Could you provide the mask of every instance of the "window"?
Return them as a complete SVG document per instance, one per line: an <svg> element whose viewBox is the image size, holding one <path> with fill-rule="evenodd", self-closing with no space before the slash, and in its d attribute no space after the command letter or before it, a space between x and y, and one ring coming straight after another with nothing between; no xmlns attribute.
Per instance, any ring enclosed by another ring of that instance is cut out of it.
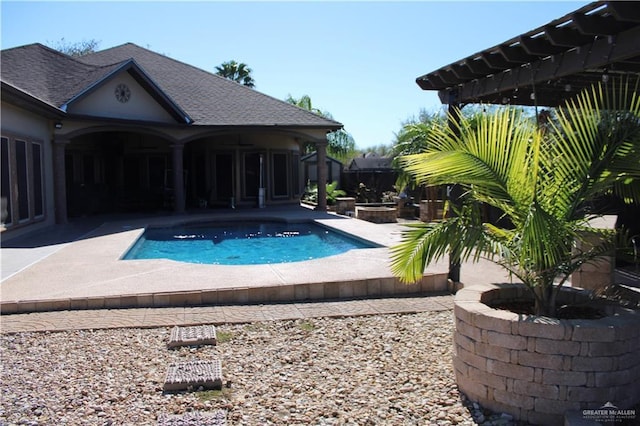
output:
<svg viewBox="0 0 640 426"><path fill-rule="evenodd" d="M8 226L18 223L27 223L43 217L45 208L44 203L43 145L24 138L14 138L10 136L2 136L1 141L1 183L2 215L3 223Z"/></svg>
<svg viewBox="0 0 640 426"><path fill-rule="evenodd" d="M244 155L244 189L244 195L246 198L258 196L258 188L260 184L260 154L256 153L248 153Z"/></svg>
<svg viewBox="0 0 640 426"><path fill-rule="evenodd" d="M289 193L288 188L288 161L287 154L283 153L274 153L272 157L273 195L274 198L279 198L288 197Z"/></svg>
<svg viewBox="0 0 640 426"><path fill-rule="evenodd" d="M300 195L301 191L299 171L300 167L300 154L294 153L291 157L292 182L293 188L293 196L297 196Z"/></svg>
<svg viewBox="0 0 640 426"><path fill-rule="evenodd" d="M29 189L27 161L27 142L20 140L15 142L16 148L16 161L17 183L16 190L17 188L18 210L18 221L29 220Z"/></svg>
<svg viewBox="0 0 640 426"><path fill-rule="evenodd" d="M2 202L2 209L1 216L2 223L7 224L7 225L12 223L12 207L11 190L10 192L11 185L10 170L9 166L10 162L9 155L9 142L8 138L2 137L1 140L1 171L0 169L1 177L1 191L0 195Z"/></svg>
<svg viewBox="0 0 640 426"><path fill-rule="evenodd" d="M34 216L39 217L43 216L44 212L43 185L42 156L42 145L37 143L32 143L32 160L33 182L34 208Z"/></svg>

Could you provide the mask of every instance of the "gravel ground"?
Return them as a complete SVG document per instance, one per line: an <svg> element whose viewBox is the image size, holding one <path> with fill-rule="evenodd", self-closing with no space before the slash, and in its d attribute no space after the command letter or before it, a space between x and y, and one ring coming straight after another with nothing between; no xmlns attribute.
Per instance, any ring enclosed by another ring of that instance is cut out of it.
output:
<svg viewBox="0 0 640 426"><path fill-rule="evenodd" d="M170 328L77 331L56 333L24 333L0 336L1 374L0 425L154 425L159 415L225 409L229 425L439 425L510 424L508 416L492 415L465 401L457 389L451 364L453 320L451 311L414 314L267 322L217 327L219 345L167 350ZM204 359L221 358L224 390L166 394L161 391L169 362Z"/></svg>

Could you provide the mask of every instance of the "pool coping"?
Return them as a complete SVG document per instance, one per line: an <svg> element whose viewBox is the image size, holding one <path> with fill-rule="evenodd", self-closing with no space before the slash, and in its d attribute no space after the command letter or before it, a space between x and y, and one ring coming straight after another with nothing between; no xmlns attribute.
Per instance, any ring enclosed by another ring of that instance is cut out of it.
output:
<svg viewBox="0 0 640 426"><path fill-rule="evenodd" d="M177 216L154 216L130 220L106 222L78 240L64 245L52 253L2 281L0 297L0 310L2 314L63 310L165 307L269 303L425 294L446 290L447 263L443 262L429 266L421 282L409 285L402 283L391 274L389 266L389 247L400 241L401 224L375 224L352 218L300 208L283 209L257 209L229 212L209 212ZM123 253L130 247L146 226L201 221L222 220L272 219L290 221L316 221L325 226L377 244L380 248L352 250L343 254L301 262L264 265L199 265L163 260L119 260Z"/></svg>

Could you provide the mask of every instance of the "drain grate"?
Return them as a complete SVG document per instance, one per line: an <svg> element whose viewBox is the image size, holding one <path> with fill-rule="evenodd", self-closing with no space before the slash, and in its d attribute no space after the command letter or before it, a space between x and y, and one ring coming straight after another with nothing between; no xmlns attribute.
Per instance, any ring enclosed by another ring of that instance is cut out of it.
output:
<svg viewBox="0 0 640 426"><path fill-rule="evenodd" d="M218 410L213 412L190 412L179 415L172 415L162 414L158 417L157 426L223 426L227 424L226 419L226 410Z"/></svg>
<svg viewBox="0 0 640 426"><path fill-rule="evenodd" d="M209 361L192 361L176 363L171 363L168 368L163 390L169 391L197 390L201 387L205 389L213 389L222 390L222 379L221 362L217 359Z"/></svg>
<svg viewBox="0 0 640 426"><path fill-rule="evenodd" d="M211 325L203 325L201 326L194 326L182 327L176 326L172 329L168 347L171 348L181 346L204 345L216 345L216 333L215 326Z"/></svg>

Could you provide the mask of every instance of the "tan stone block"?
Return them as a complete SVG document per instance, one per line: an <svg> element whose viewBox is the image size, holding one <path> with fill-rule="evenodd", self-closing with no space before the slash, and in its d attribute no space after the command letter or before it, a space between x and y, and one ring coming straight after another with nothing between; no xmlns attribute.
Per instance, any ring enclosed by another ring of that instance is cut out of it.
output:
<svg viewBox="0 0 640 426"><path fill-rule="evenodd" d="M585 372L561 371L547 370L543 370L542 384L555 385L578 386L585 386L587 383L587 376Z"/></svg>
<svg viewBox="0 0 640 426"><path fill-rule="evenodd" d="M500 391L506 392L507 384L505 376L500 376L493 374L488 373L485 371L473 367L469 367L468 371L468 375L470 379L494 389L494 393Z"/></svg>
<svg viewBox="0 0 640 426"><path fill-rule="evenodd" d="M201 292L201 296L202 302L205 305L214 305L218 304L218 291L216 290L205 290Z"/></svg>
<svg viewBox="0 0 640 426"><path fill-rule="evenodd" d="M125 308L129 308L138 307L138 303L137 305L138 300L137 296L133 295L130 295L126 296L121 296L120 299L120 307Z"/></svg>
<svg viewBox="0 0 640 426"><path fill-rule="evenodd" d="M169 294L169 300L170 306L194 306L202 304L201 294L198 290L198 292L193 292L175 293Z"/></svg>
<svg viewBox="0 0 640 426"><path fill-rule="evenodd" d="M342 299L346 299L354 297L353 296L353 285L351 281L346 281L348 282L343 282L339 283L338 288L338 298Z"/></svg>
<svg viewBox="0 0 640 426"><path fill-rule="evenodd" d="M37 312L38 308L37 303L36 303L32 301L19 301L21 302L17 302L17 309L18 313L24 313Z"/></svg>
<svg viewBox="0 0 640 426"><path fill-rule="evenodd" d="M609 372L595 372L595 387L610 387L623 385L629 383L635 383L640 375L640 365L629 369Z"/></svg>
<svg viewBox="0 0 640 426"><path fill-rule="evenodd" d="M485 343L479 342L475 344L475 353L483 357L497 360L505 362L510 362L511 358L511 350L506 348Z"/></svg>
<svg viewBox="0 0 640 426"><path fill-rule="evenodd" d="M477 311L474 316L474 324L479 327L488 330L511 335L512 327L512 322L517 320L517 314L508 311L492 309L488 307Z"/></svg>
<svg viewBox="0 0 640 426"><path fill-rule="evenodd" d="M69 310L70 308L70 299L56 299L58 300L53 300L53 310ZM100 298L101 304L100 308L104 307L104 298ZM89 306L89 300L88 302L88 308Z"/></svg>
<svg viewBox="0 0 640 426"><path fill-rule="evenodd" d="M153 303L154 307L166 307L170 306L170 295L168 294L154 294L153 297Z"/></svg>
<svg viewBox="0 0 640 426"><path fill-rule="evenodd" d="M604 323L606 322L587 320L571 320L572 326L572 340L582 342L586 341L591 342L614 342L616 339L615 327L612 325Z"/></svg>
<svg viewBox="0 0 640 426"><path fill-rule="evenodd" d="M475 344L474 340L471 339L459 333L454 333L454 340L457 345L472 353L476 353ZM477 353L481 356L483 354Z"/></svg>
<svg viewBox="0 0 640 426"><path fill-rule="evenodd" d="M604 342L589 342L587 354L590 356L614 356L626 353L633 349L633 345L629 345L630 341L624 340L626 341ZM635 349L640 350L640 346Z"/></svg>
<svg viewBox="0 0 640 426"><path fill-rule="evenodd" d="M436 291L435 288L435 278L433 274L425 274L422 278L420 282L420 291L423 293L433 292Z"/></svg>
<svg viewBox="0 0 640 426"><path fill-rule="evenodd" d="M323 283L313 283L309 285L309 299L311 300L315 300L324 299L325 297L325 284Z"/></svg>
<svg viewBox="0 0 640 426"><path fill-rule="evenodd" d="M459 333L476 341L482 341L482 335L481 330L466 323L466 322L456 319L456 331Z"/></svg>
<svg viewBox="0 0 640 426"><path fill-rule="evenodd" d="M153 295L151 294L142 294L140 295L136 295L136 306L139 307L143 307L148 308L153 307Z"/></svg>
<svg viewBox="0 0 640 426"><path fill-rule="evenodd" d="M502 362L497 360L488 359L486 360L487 366L487 371L491 373L511 378L520 380L533 381L534 377L534 369L531 367Z"/></svg>
<svg viewBox="0 0 640 426"><path fill-rule="evenodd" d="M483 405L486 400L487 396L487 386L465 377L458 377L457 381L459 389L472 401L480 401Z"/></svg>
<svg viewBox="0 0 640 426"><path fill-rule="evenodd" d="M616 368L619 370L625 370L630 369L640 364L640 355L638 351L633 351L635 352L630 352L623 355L619 355L616 357L617 363Z"/></svg>
<svg viewBox="0 0 640 426"><path fill-rule="evenodd" d="M528 317L527 319L519 322L518 325L518 334L522 336L541 338L556 340L565 340L569 328L569 324L561 320L543 317Z"/></svg>
<svg viewBox="0 0 640 426"><path fill-rule="evenodd" d="M298 301L307 300L309 299L309 294L310 288L309 284L299 284L294 286L294 300Z"/></svg>
<svg viewBox="0 0 640 426"><path fill-rule="evenodd" d="M100 297L93 297L87 299L87 309L103 309L104 307L104 298Z"/></svg>
<svg viewBox="0 0 640 426"><path fill-rule="evenodd" d="M504 348L521 350L526 349L527 345L527 341L526 337L490 331L488 333L488 343L492 345L498 346Z"/></svg>
<svg viewBox="0 0 640 426"><path fill-rule="evenodd" d="M448 283L447 278L447 274L443 273L439 273L441 274L436 274L434 275L433 286L433 291L438 292L442 292L447 291L448 286L447 288Z"/></svg>
<svg viewBox="0 0 640 426"><path fill-rule="evenodd" d="M515 393L500 389L494 389L494 397L497 402L502 403L509 406L515 407L526 410L531 410L534 406L534 398L531 396L523 395Z"/></svg>
<svg viewBox="0 0 640 426"><path fill-rule="evenodd" d="M267 300L267 287L248 287L248 303L253 303L257 304L262 303L277 302L274 300Z"/></svg>
<svg viewBox="0 0 640 426"><path fill-rule="evenodd" d="M467 364L480 370L486 370L487 363L487 359L483 357L477 355L459 346L457 349L457 356L459 359Z"/></svg>
<svg viewBox="0 0 640 426"><path fill-rule="evenodd" d="M362 297L366 297L368 294L368 280L356 280L358 281L354 281L352 285L353 297L359 298Z"/></svg>
<svg viewBox="0 0 640 426"><path fill-rule="evenodd" d="M579 355L581 346L579 342L569 341L563 341L541 338L531 338L535 343L535 351L544 354L553 354L573 356Z"/></svg>
<svg viewBox="0 0 640 426"><path fill-rule="evenodd" d="M611 371L616 369L613 357L581 357L577 356L572 358L571 363L571 370L576 371L605 372Z"/></svg>
<svg viewBox="0 0 640 426"><path fill-rule="evenodd" d="M559 386L555 385L543 385L543 384L526 381L518 380L514 380L513 388L509 389L517 394L528 395L534 397L541 397L553 399L559 399Z"/></svg>
<svg viewBox="0 0 640 426"><path fill-rule="evenodd" d="M476 302L460 302L456 301L453 308L454 314L457 319L463 321L469 325L473 325L473 308L476 304Z"/></svg>
<svg viewBox="0 0 640 426"><path fill-rule="evenodd" d="M558 370L562 370L563 362L563 356L556 355L542 354L534 352L524 351L520 351L518 357L518 363L522 365L547 369Z"/></svg>
<svg viewBox="0 0 640 426"><path fill-rule="evenodd" d="M278 301L289 301L294 300L294 285L280 285L278 286L274 286L264 290L265 291L269 300Z"/></svg>
<svg viewBox="0 0 640 426"><path fill-rule="evenodd" d="M325 283L324 284L324 289L325 297L328 299L338 299L340 295L340 283L334 282L327 282Z"/></svg>
<svg viewBox="0 0 640 426"><path fill-rule="evenodd" d="M18 312L18 303L16 302L4 302L0 304L0 312L3 314L13 314Z"/></svg>
<svg viewBox="0 0 640 426"><path fill-rule="evenodd" d="M107 309L120 308L121 306L121 299L118 295L113 297L108 297L104 298L104 307Z"/></svg>

